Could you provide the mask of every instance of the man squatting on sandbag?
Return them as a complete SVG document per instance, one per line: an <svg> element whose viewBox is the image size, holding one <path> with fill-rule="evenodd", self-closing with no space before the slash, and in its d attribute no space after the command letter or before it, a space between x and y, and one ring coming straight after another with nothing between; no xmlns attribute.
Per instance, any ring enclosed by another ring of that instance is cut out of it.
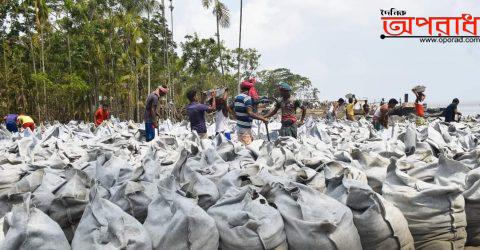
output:
<svg viewBox="0 0 480 250"><path fill-rule="evenodd" d="M146 141L148 142L154 139L155 135L155 130L158 126L158 121L159 115L157 109L159 101L159 96L164 96L168 93L168 89L164 87L160 86L151 93L148 96L145 103L145 115L144 113L145 127Z"/></svg>
<svg viewBox="0 0 480 250"><path fill-rule="evenodd" d="M187 99L191 102L186 106L187 113L191 126L191 131L196 131L201 139L208 139L205 117L205 112L211 113L216 110L216 91L212 91L211 94L212 103L211 106L206 105L198 102L197 99L197 94L196 90L192 89L186 93Z"/></svg>
<svg viewBox="0 0 480 250"><path fill-rule="evenodd" d="M264 117L268 119L277 113L280 108L281 110L281 122L282 126L279 132L280 136L289 136L297 138L297 121L296 112L297 108L302 109L302 114L300 124L304 123L306 112L306 108L304 104L299 100L291 96L291 87L286 83L280 83L279 90L281 97L280 101L277 101L274 109Z"/></svg>
<svg viewBox="0 0 480 250"><path fill-rule="evenodd" d="M392 109L398 104L397 100L393 98L389 100L388 104L384 104L378 107L374 114L373 119L373 124L375 129L377 130L381 130L383 126L383 128L388 128L388 124L389 114Z"/></svg>
<svg viewBox="0 0 480 250"><path fill-rule="evenodd" d="M258 114L254 113L253 108L253 101L249 94L249 90L253 87L253 83L246 81L242 82L240 87L241 93L235 97L232 109L234 111L237 123L237 128L238 140L245 145L249 145L253 141L253 137L251 129L253 119L261 120L265 123L268 123L268 119Z"/></svg>

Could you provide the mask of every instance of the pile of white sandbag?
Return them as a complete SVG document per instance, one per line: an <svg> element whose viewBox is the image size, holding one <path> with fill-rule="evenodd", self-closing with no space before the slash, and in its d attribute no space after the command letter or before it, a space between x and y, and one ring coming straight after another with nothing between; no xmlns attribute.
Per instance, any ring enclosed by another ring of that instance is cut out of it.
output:
<svg viewBox="0 0 480 250"><path fill-rule="evenodd" d="M0 219L3 223L3 232L0 236L2 249L293 249L460 249L466 246L480 247L480 126L475 122L447 124L435 119L425 126L417 127L409 121L396 123L393 129L377 132L367 121L330 123L310 118L299 130L299 139L278 136L279 123L270 124L271 142L267 141L266 128L261 124L255 125L253 130L257 140L246 147L233 140L229 141L221 135L203 140L189 130L186 122L174 124L168 121L160 125L160 135L148 144L142 139L141 124L115 121L98 127L75 122L42 126L34 133L11 134L0 126Z"/></svg>

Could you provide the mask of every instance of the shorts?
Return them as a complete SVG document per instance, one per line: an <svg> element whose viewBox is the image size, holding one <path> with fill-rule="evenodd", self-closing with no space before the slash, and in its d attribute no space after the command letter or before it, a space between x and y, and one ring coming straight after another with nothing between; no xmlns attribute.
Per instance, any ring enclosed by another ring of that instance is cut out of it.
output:
<svg viewBox="0 0 480 250"><path fill-rule="evenodd" d="M145 134L146 140L147 142L152 141L155 137L155 126L154 128L153 123L145 123Z"/></svg>
<svg viewBox="0 0 480 250"><path fill-rule="evenodd" d="M297 126L296 124L292 124L288 125L282 124L282 126L279 132L280 136L289 136L295 138L297 138Z"/></svg>
<svg viewBox="0 0 480 250"><path fill-rule="evenodd" d="M35 129L35 124L32 122L26 122L28 123L24 123L22 126L22 128L26 129L27 128L31 128L29 129L33 132Z"/></svg>
<svg viewBox="0 0 480 250"><path fill-rule="evenodd" d="M6 123L6 126L7 130L13 133L18 132L18 128L15 122L10 122Z"/></svg>
<svg viewBox="0 0 480 250"><path fill-rule="evenodd" d="M374 120L373 125L375 129L375 130L380 131L383 127L380 122L376 121L375 122Z"/></svg>
<svg viewBox="0 0 480 250"><path fill-rule="evenodd" d="M237 131L238 139L242 144L247 145L251 144L253 140L253 138L251 128L245 128L237 127Z"/></svg>

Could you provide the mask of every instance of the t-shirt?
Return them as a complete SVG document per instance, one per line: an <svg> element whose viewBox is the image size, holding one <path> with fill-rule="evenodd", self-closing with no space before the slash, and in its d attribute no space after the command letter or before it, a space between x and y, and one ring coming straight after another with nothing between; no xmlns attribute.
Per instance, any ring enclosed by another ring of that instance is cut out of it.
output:
<svg viewBox="0 0 480 250"><path fill-rule="evenodd" d="M150 93L152 94L149 94L146 100L146 104L144 117L145 123L153 123L156 119L156 115L155 110L156 112L159 101L159 96L154 93ZM154 109L153 114L151 111L152 106Z"/></svg>
<svg viewBox="0 0 480 250"><path fill-rule="evenodd" d="M191 129L197 131L198 135L199 134L207 133L207 130L205 122L205 112L210 108L207 105L195 102L188 104L187 108L187 114L189 118L191 125Z"/></svg>
<svg viewBox="0 0 480 250"><path fill-rule="evenodd" d="M373 119L374 122L379 122L383 124L388 124L388 104L384 104L377 108L374 114Z"/></svg>
<svg viewBox="0 0 480 250"><path fill-rule="evenodd" d="M297 120L296 113L296 109L299 108L303 107L303 106L302 102L292 97L290 97L290 98L286 100L282 98L281 100L276 103L276 108L282 109L281 110L282 114L281 121L284 122L290 122L295 123Z"/></svg>
<svg viewBox="0 0 480 250"><path fill-rule="evenodd" d="M17 120L18 115L16 114L7 114L9 115L5 116L5 123L8 124L13 124L11 123L15 124Z"/></svg>
<svg viewBox="0 0 480 250"><path fill-rule="evenodd" d="M457 108L457 104L451 103L445 110L445 120L446 122L450 122L455 121L455 111Z"/></svg>
<svg viewBox="0 0 480 250"><path fill-rule="evenodd" d="M354 103L350 103L346 105L346 112L348 116L352 116L352 118L355 114L354 113Z"/></svg>
<svg viewBox="0 0 480 250"><path fill-rule="evenodd" d="M234 105L234 109L236 116L237 121L237 125L242 128L251 128L252 126L252 118L248 115L247 111L248 107L253 107L253 103L251 97L243 93L241 93L235 97Z"/></svg>
<svg viewBox="0 0 480 250"><path fill-rule="evenodd" d="M98 126L105 120L109 119L110 113L102 108L98 108L96 112L95 113L95 124Z"/></svg>
<svg viewBox="0 0 480 250"><path fill-rule="evenodd" d="M26 123L34 123L33 119L29 116L23 115L19 115L17 119L17 120L20 124L21 125L22 125Z"/></svg>

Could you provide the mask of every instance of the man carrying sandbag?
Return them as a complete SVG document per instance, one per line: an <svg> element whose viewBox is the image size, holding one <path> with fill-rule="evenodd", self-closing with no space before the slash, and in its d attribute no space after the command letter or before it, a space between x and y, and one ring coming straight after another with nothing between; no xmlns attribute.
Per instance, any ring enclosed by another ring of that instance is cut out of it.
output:
<svg viewBox="0 0 480 250"><path fill-rule="evenodd" d="M211 106L206 105L198 102L197 99L197 94L196 90L192 89L187 92L187 99L191 102L186 106L188 116L191 126L192 131L196 131L200 138L201 139L208 139L205 117L206 112L210 113L216 110L216 91L212 91L211 94L212 103Z"/></svg>
<svg viewBox="0 0 480 250"><path fill-rule="evenodd" d="M357 103L357 99L356 99L355 95L352 95L352 96L348 98L348 102L349 102L346 106L346 119L350 121L354 121L356 120L355 117L354 107Z"/></svg>
<svg viewBox="0 0 480 250"><path fill-rule="evenodd" d="M146 100L145 105L145 112L144 117L145 125L146 141L148 142L154 139L155 135L155 129L158 125L159 114L157 110L160 96L164 96L168 93L168 89L159 85L155 91L149 94Z"/></svg>
<svg viewBox="0 0 480 250"><path fill-rule="evenodd" d="M240 85L241 93L235 97L233 105L233 110L235 114L237 123L237 128L238 140L243 143L241 144L248 145L253 141L252 129L251 131L253 118L254 119L260 120L268 124L268 120L264 117L253 112L253 101L249 94L249 89L254 85L250 82L245 81Z"/></svg>
<svg viewBox="0 0 480 250"><path fill-rule="evenodd" d="M388 128L388 124L389 114L392 109L394 109L398 102L397 100L393 98L389 100L388 104L384 104L378 107L375 112L373 118L373 122L374 128L378 131L382 129L383 128Z"/></svg>
<svg viewBox="0 0 480 250"><path fill-rule="evenodd" d="M302 114L300 124L303 124L306 113L306 108L301 101L291 96L291 87L286 83L280 83L279 88L280 94L282 98L276 104L274 109L264 117L268 119L277 113L280 108L282 113L281 118L281 122L282 126L279 132L280 136L289 136L297 138L297 122L296 111L298 108L302 109Z"/></svg>
<svg viewBox="0 0 480 250"><path fill-rule="evenodd" d="M18 126L24 129L31 128L29 129L33 132L35 129L35 125L34 121L31 117L26 115L22 112L20 112L20 114L17 118L17 122Z"/></svg>
<svg viewBox="0 0 480 250"><path fill-rule="evenodd" d="M418 86L412 89L412 90L416 97L415 104L415 109L417 117L416 122L417 126L424 125L425 123L425 117L424 102L426 97L424 93L425 89L426 88L422 86Z"/></svg>

